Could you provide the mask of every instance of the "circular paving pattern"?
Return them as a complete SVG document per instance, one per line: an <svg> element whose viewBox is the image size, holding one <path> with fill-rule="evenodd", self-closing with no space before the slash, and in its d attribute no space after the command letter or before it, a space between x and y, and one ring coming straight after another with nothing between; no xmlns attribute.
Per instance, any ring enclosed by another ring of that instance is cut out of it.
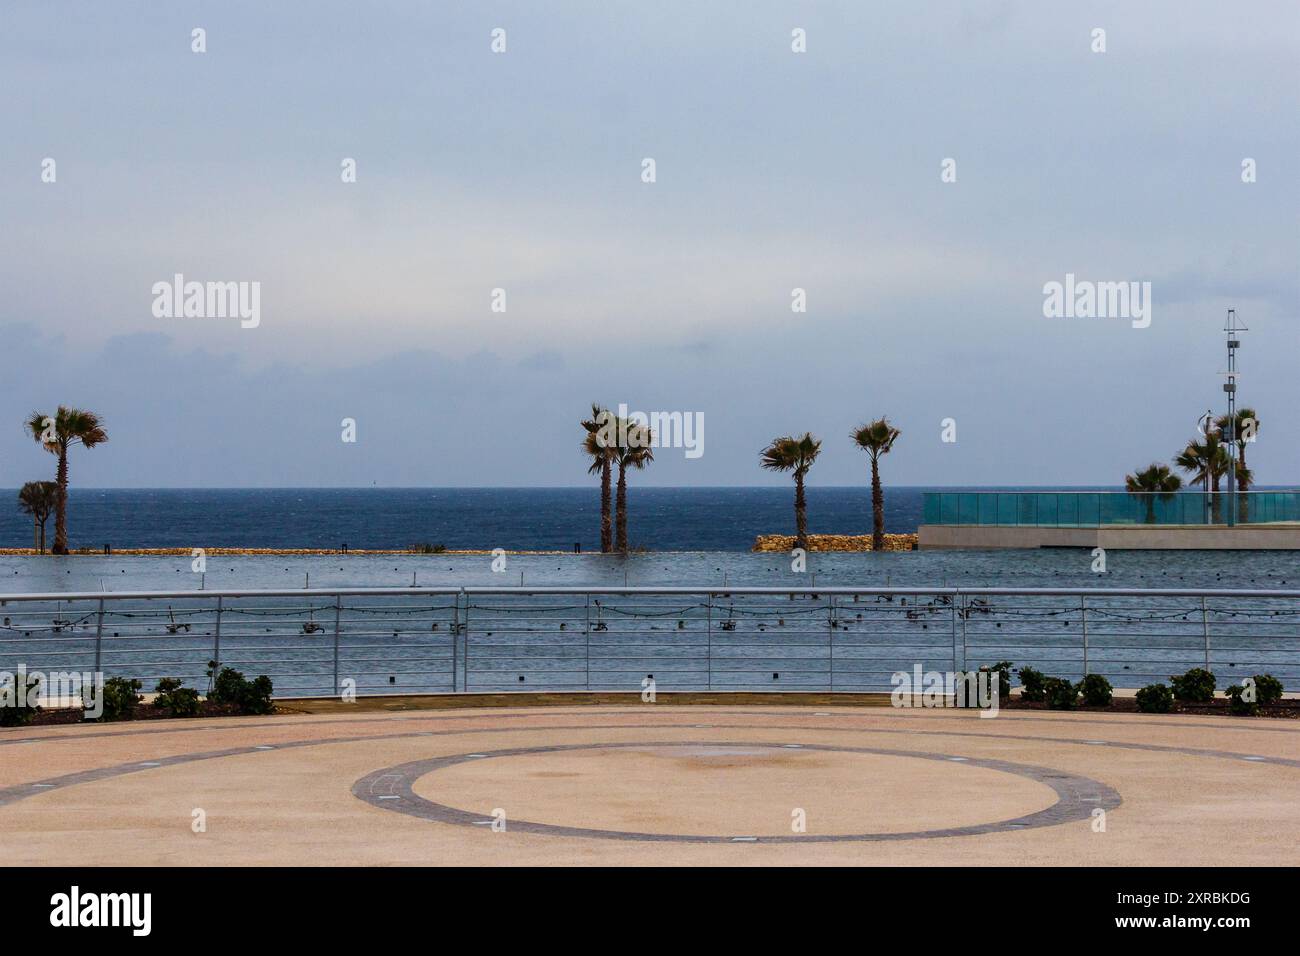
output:
<svg viewBox="0 0 1300 956"><path fill-rule="evenodd" d="M954 837L1028 829L1090 819L1095 809L1112 810L1122 803L1120 795L1108 785L1083 776L1049 768L986 758L962 757L919 751L822 745L813 743L783 744L736 741L653 741L579 744L507 749L432 757L378 770L359 779L352 788L355 796L379 808L442 823L485 828L495 822L492 816L443 804L415 793L416 782L432 774L469 763L512 758L592 752L638 751L643 759L659 751L681 751L698 755L753 756L794 751L813 754L860 755L928 761L955 766L957 773L973 768L1010 775L1050 787L1056 793L1056 801L1044 809L1005 820L941 828L828 834L824 833L761 834L751 833L709 834L636 831L582 827L506 817L504 823L507 831L555 836L655 842L702 843L760 842L769 843L866 842ZM579 788L605 798L604 788L588 786L589 781L579 781Z"/></svg>
<svg viewBox="0 0 1300 956"><path fill-rule="evenodd" d="M1048 865L1218 865L1226 854L1265 855L1300 839L1300 804L1293 800L1300 761L1300 722L1107 715L1005 714L991 721L956 712L904 712L882 707L736 706L723 703L708 706L620 705L365 711L0 730L0 836L12 865L803 865L1005 865L1007 860ZM505 814L505 833L490 827L497 807ZM191 829L200 809L208 829Z"/></svg>

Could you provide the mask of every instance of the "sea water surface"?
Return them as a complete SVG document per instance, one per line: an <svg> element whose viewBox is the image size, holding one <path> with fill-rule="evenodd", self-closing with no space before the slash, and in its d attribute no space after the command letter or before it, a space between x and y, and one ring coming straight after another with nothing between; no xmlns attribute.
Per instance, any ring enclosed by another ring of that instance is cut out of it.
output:
<svg viewBox="0 0 1300 956"><path fill-rule="evenodd" d="M600 519L598 487L563 488L139 489L86 489L74 487L69 490L69 541L72 548L224 547L402 549L418 543L440 544L449 549L572 550L576 543L585 551L599 550ZM628 492L629 540L632 547L660 551L748 551L759 534L794 533L792 487L668 488L632 486ZM807 489L809 530L813 533L870 534L872 521L869 487L813 487ZM886 532L914 532L922 520L923 492L942 488L900 487L885 491ZM0 508L0 547L30 547L33 539L32 521L17 507L16 490L0 491L12 505ZM47 524L47 538L53 535L53 520Z"/></svg>
<svg viewBox="0 0 1300 956"><path fill-rule="evenodd" d="M707 588L753 586L939 587L1096 588L1215 588L1300 589L1300 554L1278 551L1108 551L1103 573L1088 549L1038 549L1034 550L979 550L864 553L812 553L806 556L806 572L795 572L787 554L715 551L633 553L626 556L593 554L509 554L494 571L492 555L420 554L400 555L207 555L201 574L188 555L152 556L120 555L0 556L0 593L147 590L219 590L435 586L683 586Z"/></svg>
<svg viewBox="0 0 1300 956"><path fill-rule="evenodd" d="M789 488L632 488L630 496L630 541L645 550L621 556L599 554L599 491L597 487L562 489L71 489L69 508L70 544L101 552L64 557L0 556L0 591L36 591L396 586L591 585L778 586L797 582L847 586L1168 587L1294 588L1300 585L1300 555L1289 552L1110 551L1101 574L1089 549L992 550L809 554L806 575L793 572L789 555L750 553L757 534L792 532L792 494ZM203 547L402 549L418 543L440 544L450 549L556 550L564 554L512 554L497 572L489 555L209 555L202 573L194 572L190 556L103 555L102 547ZM869 489L812 487L808 490L810 532L870 533ZM887 531L914 532L921 516L923 487L886 489ZM16 507L0 510L0 547L31 546L31 523Z"/></svg>

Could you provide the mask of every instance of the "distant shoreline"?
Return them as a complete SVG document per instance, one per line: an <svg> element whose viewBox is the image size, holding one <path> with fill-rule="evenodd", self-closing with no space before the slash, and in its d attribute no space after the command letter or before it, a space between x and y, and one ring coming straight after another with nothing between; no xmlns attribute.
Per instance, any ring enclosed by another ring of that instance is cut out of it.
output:
<svg viewBox="0 0 1300 956"><path fill-rule="evenodd" d="M493 555L497 550L516 555L601 555L600 551L582 551L512 548L490 549L457 549L423 550L416 548L384 549L291 548L202 547L203 554L210 556L348 556L395 555L437 557L442 556ZM808 534L808 552L871 552L872 535ZM190 558L194 556L195 547L171 547L167 548L115 548L108 552L90 548L73 549L67 556L88 557L141 556L173 556ZM790 551L794 546L794 535L758 535L750 553ZM916 533L884 534L885 551L907 551L915 549L918 537ZM52 557L48 551L43 555L32 548L0 548L0 556ZM629 555L673 552L648 549L631 549Z"/></svg>
<svg viewBox="0 0 1300 956"><path fill-rule="evenodd" d="M423 551L409 548L399 549L276 548L210 547L202 547L203 554L210 556L253 555L283 556L316 555L346 556L357 555L399 555L435 557L449 555L492 555L496 549L450 549ZM65 557L168 556L193 557L196 548L115 548L107 552L100 549L84 548L71 550ZM42 555L33 548L0 548L0 556L27 556L54 557L48 550ZM601 552L577 552L558 550L536 550L503 548L506 554L588 554Z"/></svg>

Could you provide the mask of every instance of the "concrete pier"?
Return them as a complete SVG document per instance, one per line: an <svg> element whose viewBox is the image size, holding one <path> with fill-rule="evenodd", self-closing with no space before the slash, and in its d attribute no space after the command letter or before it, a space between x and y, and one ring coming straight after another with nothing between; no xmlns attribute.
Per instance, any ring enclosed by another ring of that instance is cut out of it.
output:
<svg viewBox="0 0 1300 956"><path fill-rule="evenodd" d="M1151 550L1300 550L1300 523L1280 523L1230 527L1199 525L1112 525L1097 527L1060 527L981 525L922 525L918 530L919 548L924 549L990 549L1055 547Z"/></svg>

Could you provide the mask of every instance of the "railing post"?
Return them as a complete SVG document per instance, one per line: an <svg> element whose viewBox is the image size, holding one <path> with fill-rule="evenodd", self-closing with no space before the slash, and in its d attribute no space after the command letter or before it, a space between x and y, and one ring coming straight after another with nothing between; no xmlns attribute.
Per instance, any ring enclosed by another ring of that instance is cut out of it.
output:
<svg viewBox="0 0 1300 956"><path fill-rule="evenodd" d="M1086 615L1086 595L1080 595L1081 624L1082 628L1083 662L1083 674L1086 678L1089 672L1089 648Z"/></svg>
<svg viewBox="0 0 1300 956"><path fill-rule="evenodd" d="M589 592L586 594L584 628L585 652L586 690L591 691L590 666L590 608L591 596Z"/></svg>
<svg viewBox="0 0 1300 956"><path fill-rule="evenodd" d="M961 596L961 671L964 672L968 669L968 655L967 622L969 616L964 593Z"/></svg>
<svg viewBox="0 0 1300 956"><path fill-rule="evenodd" d="M461 627L463 635L463 668L462 691L468 692L468 680L470 672L469 637L469 598L462 587L461 593L465 598L464 617Z"/></svg>
<svg viewBox="0 0 1300 956"><path fill-rule="evenodd" d="M711 631L712 601L712 592L706 593L706 635L707 647L706 651L707 665L707 689L712 691L712 654Z"/></svg>
<svg viewBox="0 0 1300 956"><path fill-rule="evenodd" d="M836 628L835 611L835 595L829 595L828 634L829 692L834 692L834 632Z"/></svg>
<svg viewBox="0 0 1300 956"><path fill-rule="evenodd" d="M951 636L952 648L952 670L954 674L958 671L957 648L957 633L956 616L957 594L948 595L950 603Z"/></svg>
<svg viewBox="0 0 1300 956"><path fill-rule="evenodd" d="M340 649L340 628L341 606L341 595L336 595L333 637L333 672L334 694L339 694L340 690L339 665Z"/></svg>
<svg viewBox="0 0 1300 956"><path fill-rule="evenodd" d="M220 654L221 624L223 605L223 598L218 596L216 606L216 616L214 630L213 671L214 677L219 672L221 659Z"/></svg>
<svg viewBox="0 0 1300 956"><path fill-rule="evenodd" d="M1208 622L1208 613L1206 603L1206 598L1202 594L1201 601L1202 618L1203 626L1204 652L1204 668L1208 671L1210 668L1210 632Z"/></svg>
<svg viewBox="0 0 1300 956"><path fill-rule="evenodd" d="M102 635L104 612L104 601L101 597L98 603L98 607L96 629L95 662L94 672L98 674L102 673Z"/></svg>
<svg viewBox="0 0 1300 956"><path fill-rule="evenodd" d="M453 611L451 627L452 659L451 665L452 693L457 692L459 660L459 605L460 595L458 591L453 596Z"/></svg>

